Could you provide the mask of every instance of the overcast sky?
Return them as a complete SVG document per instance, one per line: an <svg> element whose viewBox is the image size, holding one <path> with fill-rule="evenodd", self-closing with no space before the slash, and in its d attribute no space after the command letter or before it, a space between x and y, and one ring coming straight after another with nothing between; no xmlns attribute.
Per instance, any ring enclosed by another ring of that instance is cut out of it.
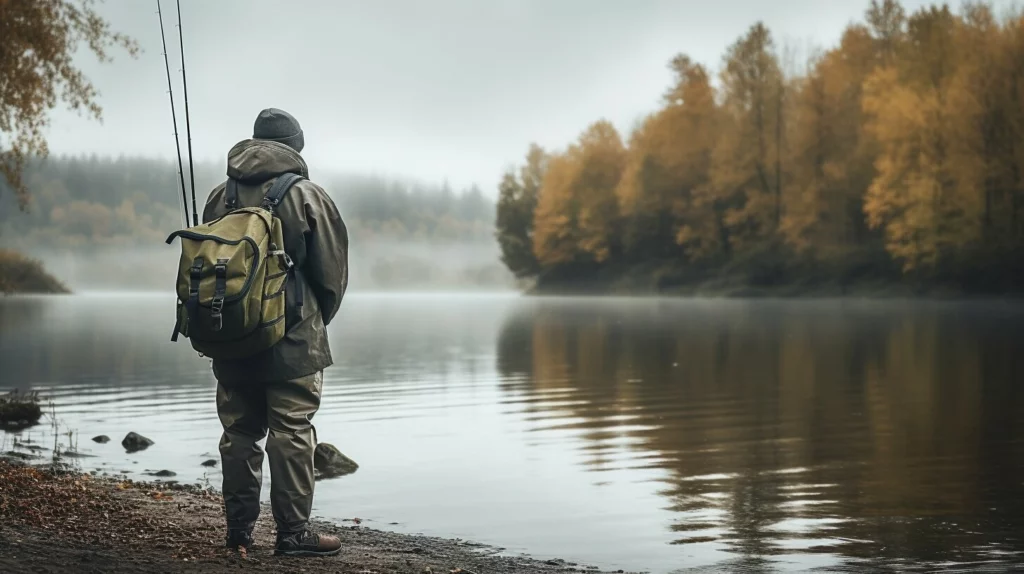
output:
<svg viewBox="0 0 1024 574"><path fill-rule="evenodd" d="M317 170L375 173L439 181L445 177L458 187L476 183L490 194L505 167L520 160L531 141L553 149L565 145L590 123L604 116L625 132L656 106L671 77L665 63L679 52L717 69L724 50L758 20L763 20L779 40L800 46L833 45L848 22L861 19L868 0L289 0L181 0L194 150L198 158L223 162L228 147L251 134L253 118L264 107L281 107L300 119L306 134L305 155L315 179ZM102 125L56 110L50 135L51 151L174 157L174 146L155 0L108 0L98 7L118 30L136 37L144 51L136 61L119 54L114 62L100 65L87 53L79 59L100 92L105 119ZM174 0L162 1L181 129L184 133ZM928 2L903 0L909 11Z"/></svg>

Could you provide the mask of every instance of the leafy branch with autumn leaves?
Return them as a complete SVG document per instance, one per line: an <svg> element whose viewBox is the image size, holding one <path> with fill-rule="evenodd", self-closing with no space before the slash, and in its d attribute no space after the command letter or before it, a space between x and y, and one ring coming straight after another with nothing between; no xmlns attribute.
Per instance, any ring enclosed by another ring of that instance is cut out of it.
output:
<svg viewBox="0 0 1024 574"><path fill-rule="evenodd" d="M75 65L74 56L79 46L84 45L102 62L110 61L110 48L122 48L133 58L139 53L138 44L126 35L112 31L108 23L96 12L94 0L0 0L0 111L0 173L16 194L22 209L28 207L29 191L22 176L27 163L33 157L45 157L49 152L44 132L49 123L48 112L60 104L98 120L102 119L102 110L97 101L97 90Z"/></svg>

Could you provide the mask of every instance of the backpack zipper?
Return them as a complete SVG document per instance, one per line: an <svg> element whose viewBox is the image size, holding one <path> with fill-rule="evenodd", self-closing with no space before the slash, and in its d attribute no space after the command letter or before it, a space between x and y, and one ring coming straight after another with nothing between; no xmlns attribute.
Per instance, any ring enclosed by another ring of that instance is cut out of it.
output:
<svg viewBox="0 0 1024 574"><path fill-rule="evenodd" d="M238 245L244 241L250 244L254 253L250 271L241 290L235 295L224 299L225 304L234 302L247 296L256 273L260 259L260 251L255 241L247 235L238 240L228 240L212 235L198 233L186 230L181 230L173 233L168 237L168 243L176 237L185 238L199 241L210 240L221 244L232 245ZM201 305L205 307L209 307L209 305Z"/></svg>
<svg viewBox="0 0 1024 574"><path fill-rule="evenodd" d="M271 217L275 217L273 212L259 206L254 207L243 207L237 208L227 213L203 224L209 226L231 215L244 214L250 214L257 215L266 228L268 236L272 236L271 224L266 221L259 213L253 210L260 210L270 213Z"/></svg>

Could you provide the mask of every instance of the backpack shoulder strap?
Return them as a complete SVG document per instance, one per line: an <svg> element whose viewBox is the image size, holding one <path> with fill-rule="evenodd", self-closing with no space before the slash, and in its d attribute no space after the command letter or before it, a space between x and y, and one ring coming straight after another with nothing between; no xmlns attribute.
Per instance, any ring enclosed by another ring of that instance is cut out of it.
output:
<svg viewBox="0 0 1024 574"><path fill-rule="evenodd" d="M275 180L270 189L265 196L261 206L266 209L273 211L279 204L284 196L293 185L304 178L300 175L292 173L284 173Z"/></svg>
<svg viewBox="0 0 1024 574"><path fill-rule="evenodd" d="M238 182L234 179L229 177L226 182L225 187L225 205L227 209L232 210L236 209L238 206Z"/></svg>

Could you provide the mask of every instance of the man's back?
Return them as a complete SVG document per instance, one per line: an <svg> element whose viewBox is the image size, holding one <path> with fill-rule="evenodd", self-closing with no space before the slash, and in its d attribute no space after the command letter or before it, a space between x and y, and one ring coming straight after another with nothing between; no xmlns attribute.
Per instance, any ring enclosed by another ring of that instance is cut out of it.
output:
<svg viewBox="0 0 1024 574"><path fill-rule="evenodd" d="M327 342L326 327L337 313L347 285L348 236L346 227L334 203L319 186L307 180L302 180L291 188L274 212L282 221L285 250L297 267L296 281L286 291L286 334L283 340L267 352L240 360L214 360L214 371L221 382L245 381L266 381L296 378L320 371L332 364L332 356ZM308 178L308 168L300 155L289 147L273 141L250 139L237 143L228 154L228 177L237 181L238 207L258 206L275 179L284 173L295 173ZM232 210L227 201L226 184L220 184L209 196L203 214L204 223L222 216ZM295 305L300 299L294 289L302 289L301 307Z"/></svg>
<svg viewBox="0 0 1024 574"><path fill-rule="evenodd" d="M276 553L298 556L320 556L338 553L341 544L337 537L314 534L308 527L315 483L313 463L316 435L311 422L320 405L324 369L333 363L325 329L336 314L347 287L348 234L337 208L322 188L304 178L293 185L273 211L281 222L285 252L294 265L284 288L286 332L284 338L264 353L238 360L214 360L214 372L218 380L217 409L224 430L219 447L222 456L223 488L229 547L244 547L251 544L253 527L259 515L264 448L260 443L266 437L265 451L269 458L272 480L270 497L278 535ZM214 189L206 203L203 220L209 222L236 208L258 206L277 178L290 172L308 178L308 168L299 153L305 144L301 127L291 114L272 108L261 111L254 125L253 138L238 143L228 152L228 181ZM280 296L275 293L263 296L269 298Z"/></svg>

